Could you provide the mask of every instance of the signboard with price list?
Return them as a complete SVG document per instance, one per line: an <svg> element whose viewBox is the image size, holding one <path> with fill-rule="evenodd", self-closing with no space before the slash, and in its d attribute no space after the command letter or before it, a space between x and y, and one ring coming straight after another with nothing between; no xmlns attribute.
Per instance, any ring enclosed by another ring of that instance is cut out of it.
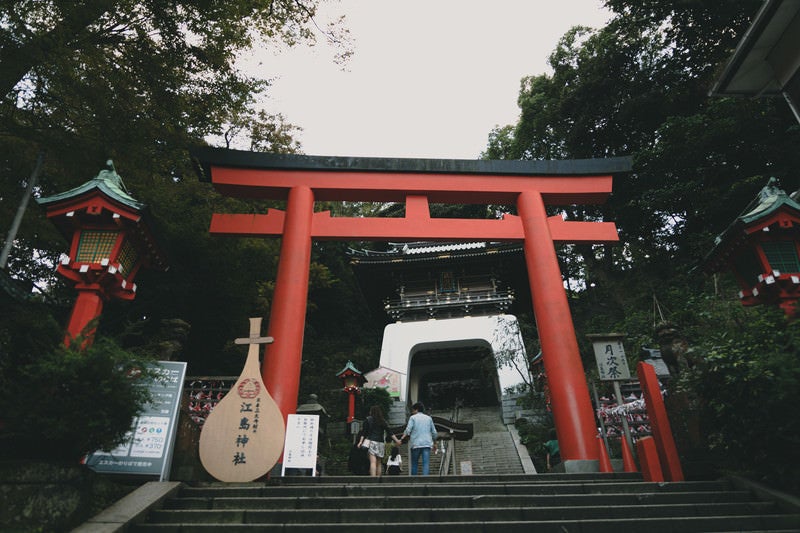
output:
<svg viewBox="0 0 800 533"><path fill-rule="evenodd" d="M155 372L155 377L143 383L150 390L151 402L145 406L142 414L133 421L132 428L124 443L112 450L95 452L85 457L85 465L100 473L130 474L152 476L158 476L160 481L168 480L187 362L159 361L150 365Z"/></svg>

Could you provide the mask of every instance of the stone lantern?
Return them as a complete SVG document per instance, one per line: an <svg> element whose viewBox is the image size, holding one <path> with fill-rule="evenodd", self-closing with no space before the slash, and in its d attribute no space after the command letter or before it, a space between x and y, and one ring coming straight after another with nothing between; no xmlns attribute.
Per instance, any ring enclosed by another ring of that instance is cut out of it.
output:
<svg viewBox="0 0 800 533"><path fill-rule="evenodd" d="M113 298L132 300L136 293L135 277L140 268L147 266L166 271L166 263L146 221L146 206L129 195L120 177L109 159L106 169L101 170L96 177L74 189L53 196L38 198L37 202L45 208L47 215L70 243L69 254L63 254L56 271L75 284L78 294L68 323L65 344L68 345L80 335L83 339L82 349L87 347L92 343L97 321L102 311L104 302Z"/></svg>
<svg viewBox="0 0 800 533"><path fill-rule="evenodd" d="M715 246L703 261L703 268L708 274L728 270L732 271L741 289L739 296L742 304L746 306L762 304L777 305L782 308L788 317L796 316L796 304L800 296L800 262L798 251L800 240L800 205L779 187L777 179L772 177L756 198L715 241Z"/></svg>
<svg viewBox="0 0 800 533"><path fill-rule="evenodd" d="M349 395L348 406L348 414L347 423L354 421L355 407L355 395L360 393L361 387L366 380L361 372L349 360L341 371L337 373L337 377L342 380L343 386L343 390Z"/></svg>

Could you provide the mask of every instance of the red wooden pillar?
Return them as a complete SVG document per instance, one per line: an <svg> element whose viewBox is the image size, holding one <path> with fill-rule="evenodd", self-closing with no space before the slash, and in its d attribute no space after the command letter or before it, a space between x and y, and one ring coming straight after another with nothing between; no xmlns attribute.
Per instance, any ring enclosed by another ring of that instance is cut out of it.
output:
<svg viewBox="0 0 800 533"><path fill-rule="evenodd" d="M284 224L279 262L267 336L274 337L274 343L267 345L262 366L262 378L270 394L277 404L286 421L289 415L295 412L299 390L304 330L307 302L311 248L311 233L314 199L313 193L308 186L296 186L289 191Z"/></svg>
<svg viewBox="0 0 800 533"><path fill-rule="evenodd" d="M64 346L70 346L74 340L80 335L84 335L83 342L80 349L84 349L92 344L96 327L87 328L91 322L100 317L103 308L104 302L101 288L96 285L77 284L76 287L78 294L72 310L67 328L67 332L64 342Z"/></svg>
<svg viewBox="0 0 800 533"><path fill-rule="evenodd" d="M640 462L644 481L649 482L664 482L664 477L655 442L653 438L648 436L639 439L636 444L637 451Z"/></svg>
<svg viewBox="0 0 800 533"><path fill-rule="evenodd" d="M349 423L354 420L355 406L355 391L350 391L348 394L348 411L347 422Z"/></svg>
<svg viewBox="0 0 800 533"><path fill-rule="evenodd" d="M684 480L684 476L665 406L654 367L644 362L638 362L637 367L637 372L645 399L646 407L655 445L663 472L664 477L669 481L675 482Z"/></svg>
<svg viewBox="0 0 800 533"><path fill-rule="evenodd" d="M598 460L598 452L595 437L597 432L588 389L566 294L564 287L541 193L523 192L518 196L517 205L524 232L524 250L535 316L542 348L544 367L549 380L554 419L563 460Z"/></svg>

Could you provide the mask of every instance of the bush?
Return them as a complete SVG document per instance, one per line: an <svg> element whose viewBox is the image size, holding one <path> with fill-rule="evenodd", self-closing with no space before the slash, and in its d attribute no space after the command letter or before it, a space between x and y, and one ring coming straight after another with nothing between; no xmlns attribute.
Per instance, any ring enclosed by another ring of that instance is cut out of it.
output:
<svg viewBox="0 0 800 533"><path fill-rule="evenodd" d="M22 358L19 365L11 365L7 359L3 365L3 400L5 405L0 416L0 454L6 458L17 458L76 461L87 453L102 449L110 449L122 443L134 417L138 415L149 398L147 389L139 385L141 377L148 376L143 360L124 351L109 339L99 339L83 353L60 346L41 352L36 358Z"/></svg>
<svg viewBox="0 0 800 533"><path fill-rule="evenodd" d="M526 446L537 471L542 473L547 471L545 457L544 443L550 439L550 432L553 431L553 426L549 424L534 423L525 418L520 418L515 421L515 425L520 437L520 442Z"/></svg>
<svg viewBox="0 0 800 533"><path fill-rule="evenodd" d="M708 334L698 352L702 354L696 366L681 378L681 389L699 408L707 445L721 467L741 473L788 490L800 491L800 420L791 410L800 403L800 322L786 320L780 310L762 307L757 310L745 313L735 321L735 328L719 327Z"/></svg>

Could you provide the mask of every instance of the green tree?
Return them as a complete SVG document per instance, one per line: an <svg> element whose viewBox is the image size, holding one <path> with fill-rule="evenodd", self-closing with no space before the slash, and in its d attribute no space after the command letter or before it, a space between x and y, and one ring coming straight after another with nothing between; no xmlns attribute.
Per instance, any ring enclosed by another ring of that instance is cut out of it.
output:
<svg viewBox="0 0 800 533"><path fill-rule="evenodd" d="M800 458L800 422L795 416L787 416L787 406L796 405L800 397L800 322L786 320L781 310L774 308L747 310L738 306L719 309L716 313L707 313L706 318L713 318L713 325L694 347L696 364L682 379L680 387L695 403L702 424L703 436L709 451L722 468L742 472L753 477L796 492L800 488L798 462Z"/></svg>
<svg viewBox="0 0 800 533"><path fill-rule="evenodd" d="M791 148L799 132L786 106L763 101L710 100L705 94L757 8L759 2L745 1L728 3L724 14L707 2L636 2L612 1L606 3L616 14L605 28L597 30L575 27L562 38L549 60L554 73L523 78L518 99L520 118L512 130L507 126L492 132L485 155L507 158L573 158L630 155L634 158L634 173L616 178L611 200L602 207L564 208L573 219L607 218L616 222L626 245L612 253L575 248L589 276L608 276L612 271L632 268L632 263L652 268L666 268L692 260L709 232L720 232L756 192L767 169L789 180L797 179L797 151ZM682 246L688 240L694 246Z"/></svg>
<svg viewBox="0 0 800 533"><path fill-rule="evenodd" d="M570 302L587 369L592 367L591 348L583 339L588 332L623 331L629 334L627 353L635 355L643 345L658 346L653 334L658 317L653 304L657 299L668 320L679 325L699 358L710 362L696 370L701 377L688 382L705 406L717 410L707 427L719 450L731 445L728 466L748 468L747 455L761 445L780 454L770 437L745 429L739 438L733 434L739 411L749 408L740 400L723 409L728 394L739 394L763 370L751 392L760 398L770 389L776 398L790 399L796 387L791 380L771 377L794 354L792 326L770 325L759 318L760 309L739 325L729 317L730 306L742 313L729 276L723 276L717 287L695 269L719 233L727 227L772 175L781 178L787 190L798 185L798 126L782 101L711 99L706 94L761 4L756 0L737 0L720 9L717 3L704 0L689 2L606 0L613 17L602 29L574 28L565 34L549 59L553 73L523 78L519 95L520 117L518 123L493 130L484 157L515 159L575 158L631 155L634 161L633 173L615 177L613 194L603 206L566 206L554 208L574 220L614 220L622 241L615 247L566 246L558 250L563 271L573 278ZM776 472L783 457L776 454L758 466L762 472ZM778 433L796 434L796 428L769 417Z"/></svg>
<svg viewBox="0 0 800 533"><path fill-rule="evenodd" d="M137 322L179 317L192 325L185 352L193 371L235 372L241 361L227 355L233 349L229 342L246 330L247 316L268 314L269 280L274 279L279 240L226 239L207 234L212 212L261 212L281 204L219 197L208 184L200 183L187 150L211 137L228 146L284 153L299 151L300 145L292 138L297 129L279 115L266 114L256 104L268 89L268 81L247 75L237 66L236 57L253 46L274 50L282 47L311 45L321 36L347 56L342 25L320 30L314 21L318 0L165 1L105 0L61 1L0 0L0 197L0 227L8 228L37 153L46 151L44 170L35 194L47 195L68 190L94 177L106 159L112 158L132 195L150 206L153 229L167 256L170 268L166 274L144 271L139 274L137 299L131 303L108 302L99 333L120 337ZM50 300L69 302L75 295L52 272L52 266L67 246L38 208L29 207L11 255L8 272L37 284ZM313 279L325 284L323 275Z"/></svg>

